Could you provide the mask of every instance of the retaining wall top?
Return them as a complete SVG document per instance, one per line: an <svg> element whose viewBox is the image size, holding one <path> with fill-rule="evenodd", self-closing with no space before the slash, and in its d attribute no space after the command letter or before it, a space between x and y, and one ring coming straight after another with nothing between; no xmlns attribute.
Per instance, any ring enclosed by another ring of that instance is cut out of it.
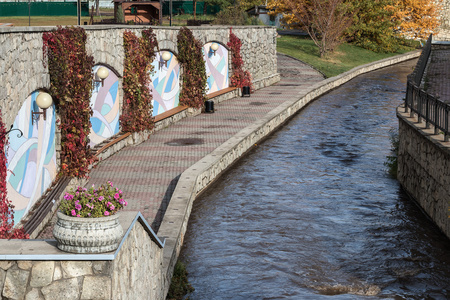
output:
<svg viewBox="0 0 450 300"><path fill-rule="evenodd" d="M164 243L156 235L141 213L123 211L119 213L119 221L125 232L122 238L122 240L117 250L106 253L98 254L78 254L70 253L59 250L56 246L56 240L52 239L46 240L0 240L0 261L5 260L12 261L16 260L37 261L47 261L45 260L58 261L66 260L75 261L96 261L101 260L105 261L110 260L114 260L120 251L123 244L130 232L136 222L140 222L147 232L152 240L161 248L164 248Z"/></svg>

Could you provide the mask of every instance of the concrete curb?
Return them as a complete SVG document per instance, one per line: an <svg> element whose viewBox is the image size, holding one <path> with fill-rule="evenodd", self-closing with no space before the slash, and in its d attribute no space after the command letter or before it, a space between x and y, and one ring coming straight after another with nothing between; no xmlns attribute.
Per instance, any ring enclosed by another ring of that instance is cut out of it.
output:
<svg viewBox="0 0 450 300"><path fill-rule="evenodd" d="M347 82L358 75L409 60L420 56L421 51L415 51L409 53L388 58L372 63L357 67L340 75L326 79L312 86L306 93L287 101L271 111L267 115L251 125L243 129L212 152L186 170L181 175L171 199L158 232L158 236L165 239L163 267L166 275L164 285L165 289L164 296L168 292L175 264L178 258L183 242L193 203L199 193L207 187L227 169L255 145L274 131L293 116L306 105L318 97Z"/></svg>

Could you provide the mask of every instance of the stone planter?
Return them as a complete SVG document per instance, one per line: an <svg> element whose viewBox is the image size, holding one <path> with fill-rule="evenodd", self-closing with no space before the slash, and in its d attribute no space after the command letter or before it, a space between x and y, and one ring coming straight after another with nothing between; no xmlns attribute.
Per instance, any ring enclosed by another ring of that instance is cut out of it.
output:
<svg viewBox="0 0 450 300"><path fill-rule="evenodd" d="M68 216L58 211L57 214L57 221L53 230L53 235L57 242L57 246L60 250L73 253L102 253L116 250L123 235L123 230L118 220L118 214L106 217L96 218L80 218Z"/></svg>

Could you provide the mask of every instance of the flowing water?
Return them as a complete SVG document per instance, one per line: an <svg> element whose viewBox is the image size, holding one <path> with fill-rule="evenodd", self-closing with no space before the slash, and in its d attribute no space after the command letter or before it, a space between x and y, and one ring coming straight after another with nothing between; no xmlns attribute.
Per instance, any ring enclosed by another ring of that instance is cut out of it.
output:
<svg viewBox="0 0 450 300"><path fill-rule="evenodd" d="M404 97L406 78L416 61L398 65L361 76L313 102L282 128L260 145L223 176L195 202L181 256L187 267L189 281L195 289L188 299L319 299L323 298L342 299L450 299L450 242L403 193L397 181L388 176L384 163L390 152L389 130L397 127L395 109Z"/></svg>

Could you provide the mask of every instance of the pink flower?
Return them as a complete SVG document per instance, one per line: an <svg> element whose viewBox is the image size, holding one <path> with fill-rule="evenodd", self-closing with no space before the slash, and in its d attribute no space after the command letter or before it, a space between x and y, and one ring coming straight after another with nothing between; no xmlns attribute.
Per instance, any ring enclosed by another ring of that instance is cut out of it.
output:
<svg viewBox="0 0 450 300"><path fill-rule="evenodd" d="M115 199L119 199L120 197L119 193L116 193L114 196Z"/></svg>
<svg viewBox="0 0 450 300"><path fill-rule="evenodd" d="M111 202L107 202L107 207L108 207L113 204Z"/></svg>
<svg viewBox="0 0 450 300"><path fill-rule="evenodd" d="M102 197L101 195L98 199L99 201L103 201L104 199L103 195Z"/></svg>
<svg viewBox="0 0 450 300"><path fill-rule="evenodd" d="M77 216L79 219L81 217L78 213Z"/></svg>
<svg viewBox="0 0 450 300"><path fill-rule="evenodd" d="M110 215L111 214L107 211L105 211L104 214L106 216Z"/></svg>
<svg viewBox="0 0 450 300"><path fill-rule="evenodd" d="M76 211L74 210L71 211L72 216L75 216L76 215Z"/></svg>
<svg viewBox="0 0 450 300"><path fill-rule="evenodd" d="M109 208L110 210L114 210L115 208L114 204L113 206L112 204Z"/></svg>

